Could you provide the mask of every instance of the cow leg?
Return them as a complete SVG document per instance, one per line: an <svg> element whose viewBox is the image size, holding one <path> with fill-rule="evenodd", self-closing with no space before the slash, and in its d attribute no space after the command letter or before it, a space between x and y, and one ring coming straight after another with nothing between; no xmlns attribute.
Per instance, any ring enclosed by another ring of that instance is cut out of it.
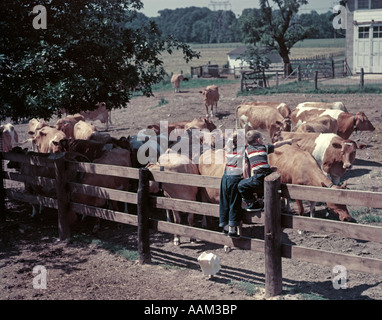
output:
<svg viewBox="0 0 382 320"><path fill-rule="evenodd" d="M188 222L189 226L191 226L192 228L194 220L194 215L193 213L189 213L188 216ZM193 243L197 242L196 241L196 239L194 238L190 238L190 242Z"/></svg>
<svg viewBox="0 0 382 320"><path fill-rule="evenodd" d="M209 118L208 110L208 106L209 105L205 104L206 110L206 118Z"/></svg>
<svg viewBox="0 0 382 320"><path fill-rule="evenodd" d="M316 202L311 201L310 204L310 217L312 217L312 219L315 215L315 208Z"/></svg>
<svg viewBox="0 0 382 320"><path fill-rule="evenodd" d="M180 216L178 211L173 210L174 222L174 223L178 224L182 223L181 222ZM174 245L179 246L180 244L180 236L175 234L174 237Z"/></svg>
<svg viewBox="0 0 382 320"><path fill-rule="evenodd" d="M302 200L296 200L296 201L298 208L298 214L301 216L305 215L304 214L304 209L303 205Z"/></svg>

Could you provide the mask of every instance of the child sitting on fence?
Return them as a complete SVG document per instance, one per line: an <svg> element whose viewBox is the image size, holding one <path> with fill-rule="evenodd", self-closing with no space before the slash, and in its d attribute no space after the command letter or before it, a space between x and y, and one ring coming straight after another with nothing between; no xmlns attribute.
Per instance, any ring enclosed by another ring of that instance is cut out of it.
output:
<svg viewBox="0 0 382 320"><path fill-rule="evenodd" d="M289 139L284 141L280 141L273 144L264 145L263 142L262 135L259 131L251 130L246 133L246 141L247 145L245 151L245 157L246 167L251 169L248 173L249 178L241 180L238 185L238 189L240 193L247 205L244 210L253 212L256 211L261 211L263 208L263 204L258 201L264 194L264 180L266 176L273 172L272 171L268 162L268 154L274 152L274 149L286 144L292 144L293 140Z"/></svg>

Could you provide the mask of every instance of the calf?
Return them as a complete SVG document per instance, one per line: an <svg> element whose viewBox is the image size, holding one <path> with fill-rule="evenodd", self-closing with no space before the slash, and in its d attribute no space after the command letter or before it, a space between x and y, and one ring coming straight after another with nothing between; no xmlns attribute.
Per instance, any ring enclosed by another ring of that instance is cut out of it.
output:
<svg viewBox="0 0 382 320"><path fill-rule="evenodd" d="M269 162L272 167L276 167L281 176L281 183L304 185L337 189L341 189L346 186L341 187L334 185L326 175L322 172L314 158L307 152L295 146L284 145L282 147L275 149L275 151L269 155ZM327 203L328 208L334 212L338 216L341 221L355 221L350 215L345 205ZM304 208L301 200L296 200L298 208L299 215L304 215ZM311 202L310 211L311 218L314 216L315 206L315 202Z"/></svg>
<svg viewBox="0 0 382 320"><path fill-rule="evenodd" d="M206 115L207 119L209 117L208 112L208 108L211 107L210 115L213 117L213 108L215 105L215 116L217 113L217 109L219 97L219 91L218 86L214 85L211 85L206 87L203 91L199 92L203 94L203 97L206 109Z"/></svg>
<svg viewBox="0 0 382 320"><path fill-rule="evenodd" d="M257 129L267 130L271 138L279 131L291 131L291 124L289 118L285 118L275 109L264 106L256 106L243 104L236 107L236 128L238 128L240 122L240 128L244 128Z"/></svg>
<svg viewBox="0 0 382 320"><path fill-rule="evenodd" d="M85 120L84 116L79 114L74 114L76 115L69 115L65 117L58 120L55 125L56 129L63 131L68 139L75 139L74 132L74 128L75 124L79 121L83 121Z"/></svg>
<svg viewBox="0 0 382 320"><path fill-rule="evenodd" d="M48 124L42 119L38 120L34 118L30 120L28 124L28 131L29 139L23 142L23 143L28 142L32 142L32 150L36 152L37 148L33 140L35 137L37 131L46 126L48 126Z"/></svg>
<svg viewBox="0 0 382 320"><path fill-rule="evenodd" d="M2 137L2 150L0 150L1 151L6 152L11 151L13 147L15 147L18 143L18 135L14 127L11 123L6 123L8 124L2 125L0 127L0 134Z"/></svg>
<svg viewBox="0 0 382 320"><path fill-rule="evenodd" d="M293 139L293 145L296 146L312 155L315 160L326 176L328 176L335 184L339 183L340 179L345 173L347 171L351 169L356 157L356 149L363 149L367 146L360 143L358 144L352 140L344 139L335 134L329 133L305 133L281 132L277 140Z"/></svg>

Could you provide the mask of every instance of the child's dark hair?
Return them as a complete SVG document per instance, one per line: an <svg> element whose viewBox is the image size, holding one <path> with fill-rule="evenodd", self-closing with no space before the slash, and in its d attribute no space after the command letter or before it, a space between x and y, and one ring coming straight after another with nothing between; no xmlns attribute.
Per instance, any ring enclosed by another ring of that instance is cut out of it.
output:
<svg viewBox="0 0 382 320"><path fill-rule="evenodd" d="M246 133L246 140L247 144L251 145L252 144L256 143L257 140L262 137L262 135L259 131L255 130L251 130Z"/></svg>

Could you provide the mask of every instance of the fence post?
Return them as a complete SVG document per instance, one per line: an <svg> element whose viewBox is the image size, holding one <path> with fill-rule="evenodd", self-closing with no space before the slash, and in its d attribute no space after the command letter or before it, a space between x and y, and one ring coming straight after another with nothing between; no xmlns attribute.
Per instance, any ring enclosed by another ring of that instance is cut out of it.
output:
<svg viewBox="0 0 382 320"><path fill-rule="evenodd" d="M276 72L276 89L280 88L279 87L279 75L277 70Z"/></svg>
<svg viewBox="0 0 382 320"><path fill-rule="evenodd" d="M264 237L265 241L265 292L266 298L278 295L282 292L282 272L281 249L281 239L282 235L281 226L281 207L279 189L280 191L280 173L275 172L265 178L264 189L264 197L265 233Z"/></svg>
<svg viewBox="0 0 382 320"><path fill-rule="evenodd" d="M317 90L318 90L318 71L315 71L314 85L314 89Z"/></svg>
<svg viewBox="0 0 382 320"><path fill-rule="evenodd" d="M364 70L365 69L361 68L360 83L360 90L363 90L364 88Z"/></svg>
<svg viewBox="0 0 382 320"><path fill-rule="evenodd" d="M299 83L302 79L301 69L301 65L299 63L298 68L298 76L297 74L298 78Z"/></svg>
<svg viewBox="0 0 382 320"><path fill-rule="evenodd" d="M67 173L65 169L65 159L64 155L56 159L54 162L55 175L56 183L57 203L58 207L58 223L59 237L60 241L64 241L69 239L70 235L70 221L68 212L69 208L69 196L67 190Z"/></svg>
<svg viewBox="0 0 382 320"><path fill-rule="evenodd" d="M5 222L6 218L5 207L5 193L3 175L4 172L3 167L3 157L1 152L3 151L3 140L2 131L0 131L0 222Z"/></svg>
<svg viewBox="0 0 382 320"><path fill-rule="evenodd" d="M137 194L137 203L138 225L138 246L139 260L140 264L150 264L151 260L149 235L149 181L150 173L149 169L145 168L141 168L139 171L139 182Z"/></svg>
<svg viewBox="0 0 382 320"><path fill-rule="evenodd" d="M333 57L331 60L332 77L334 80L335 77L335 65Z"/></svg>

